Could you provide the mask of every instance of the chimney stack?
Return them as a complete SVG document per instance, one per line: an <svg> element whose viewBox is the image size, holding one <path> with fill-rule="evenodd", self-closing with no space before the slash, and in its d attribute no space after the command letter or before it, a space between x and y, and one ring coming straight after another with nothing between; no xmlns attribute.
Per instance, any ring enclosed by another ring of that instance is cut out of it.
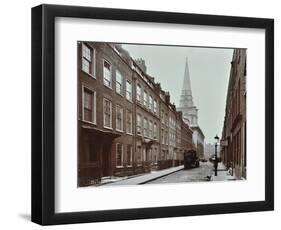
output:
<svg viewBox="0 0 281 230"><path fill-rule="evenodd" d="M142 71L145 73L147 72L147 68L145 64L145 60L141 58L136 59L135 61Z"/></svg>

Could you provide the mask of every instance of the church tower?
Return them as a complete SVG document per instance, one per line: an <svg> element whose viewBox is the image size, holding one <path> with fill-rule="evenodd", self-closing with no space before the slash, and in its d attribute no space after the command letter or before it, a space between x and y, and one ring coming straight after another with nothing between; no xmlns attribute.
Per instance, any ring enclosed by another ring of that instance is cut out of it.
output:
<svg viewBox="0 0 281 230"><path fill-rule="evenodd" d="M185 123L187 123L193 132L192 136L193 146L196 150L198 158L204 158L204 141L205 137L204 134L198 124L198 110L193 101L191 86L191 83L189 69L188 60L186 57L186 60L184 76L181 95L180 100L178 111L181 111L183 115L183 119Z"/></svg>
<svg viewBox="0 0 281 230"><path fill-rule="evenodd" d="M184 120L184 121L190 125L190 127L194 126L198 126L198 110L196 106L194 105L193 100L191 86L190 76L188 63L188 59L186 57L186 60L184 76L181 94L179 106L178 110L182 112Z"/></svg>

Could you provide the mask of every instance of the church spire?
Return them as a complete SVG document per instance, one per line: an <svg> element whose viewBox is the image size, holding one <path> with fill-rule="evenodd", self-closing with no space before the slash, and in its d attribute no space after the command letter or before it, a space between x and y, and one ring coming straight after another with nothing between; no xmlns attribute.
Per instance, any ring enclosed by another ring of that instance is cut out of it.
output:
<svg viewBox="0 0 281 230"><path fill-rule="evenodd" d="M190 76L188 62L188 58L186 57L185 69L184 76L183 84L182 89L182 94L185 95L192 95L191 86Z"/></svg>
<svg viewBox="0 0 281 230"><path fill-rule="evenodd" d="M183 115L184 118L190 122L190 125L195 126L199 125L197 123L198 116L197 113L198 113L198 109L194 106L192 94L191 85L190 75L188 62L188 58L186 58L185 68L182 89L179 106L179 111L182 111Z"/></svg>
<svg viewBox="0 0 281 230"><path fill-rule="evenodd" d="M191 86L190 74L189 71L188 58L186 57L185 69L184 73L184 77L183 82L181 95L180 102L180 107L191 107L193 106L193 102Z"/></svg>

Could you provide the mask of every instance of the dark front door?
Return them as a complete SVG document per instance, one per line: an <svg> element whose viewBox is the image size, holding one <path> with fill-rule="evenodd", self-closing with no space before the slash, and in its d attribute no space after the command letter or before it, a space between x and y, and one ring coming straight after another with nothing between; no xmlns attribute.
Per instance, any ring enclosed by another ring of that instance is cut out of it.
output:
<svg viewBox="0 0 281 230"><path fill-rule="evenodd" d="M79 145L79 186L85 186L98 183L101 177L100 164L101 145L100 144L95 142L97 138L93 135L83 132L85 133L82 133Z"/></svg>
<svg viewBox="0 0 281 230"><path fill-rule="evenodd" d="M102 172L102 177L110 176L111 173L110 172L111 158L110 160L111 152L111 143L105 143L103 144L101 162L102 170L101 168Z"/></svg>

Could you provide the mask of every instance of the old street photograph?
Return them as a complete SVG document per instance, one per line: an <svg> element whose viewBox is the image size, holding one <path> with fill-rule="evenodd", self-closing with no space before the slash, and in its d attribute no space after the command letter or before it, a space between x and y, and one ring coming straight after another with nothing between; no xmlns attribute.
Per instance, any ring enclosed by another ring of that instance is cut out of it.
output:
<svg viewBox="0 0 281 230"><path fill-rule="evenodd" d="M210 183L218 181L225 182L247 179L246 134L246 56L247 50L243 48L175 46L169 45L125 44L89 41L78 41L77 46L77 112L77 137L78 145L77 187L93 186L110 186L200 182Z"/></svg>

